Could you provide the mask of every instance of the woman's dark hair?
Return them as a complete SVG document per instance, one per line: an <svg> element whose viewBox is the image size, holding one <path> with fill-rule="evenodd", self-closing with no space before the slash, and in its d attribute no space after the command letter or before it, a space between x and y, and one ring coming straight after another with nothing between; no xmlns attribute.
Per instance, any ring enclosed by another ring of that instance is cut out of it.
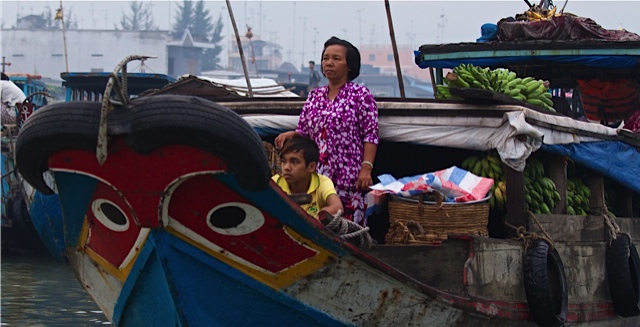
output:
<svg viewBox="0 0 640 327"><path fill-rule="evenodd" d="M1 73L1 80L10 80L10 78L5 73Z"/></svg>
<svg viewBox="0 0 640 327"><path fill-rule="evenodd" d="M332 37L325 42L322 54L322 58L324 58L324 53L327 47L334 45L338 45L346 47L346 57L347 65L349 70L348 75L348 80L351 81L358 77L360 72L361 62L361 57L358 49L349 42L345 40L340 39L336 37Z"/></svg>
<svg viewBox="0 0 640 327"><path fill-rule="evenodd" d="M282 157L286 154L292 152L296 153L302 150L305 162L305 166L308 166L310 163L315 162L317 163L319 159L319 150L317 144L311 139L307 137L295 134L291 139L286 141L280 155Z"/></svg>

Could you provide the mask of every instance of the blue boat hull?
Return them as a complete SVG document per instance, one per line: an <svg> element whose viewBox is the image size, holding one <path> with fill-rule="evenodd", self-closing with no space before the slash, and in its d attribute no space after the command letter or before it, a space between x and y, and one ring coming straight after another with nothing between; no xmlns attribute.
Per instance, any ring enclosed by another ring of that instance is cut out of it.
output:
<svg viewBox="0 0 640 327"><path fill-rule="evenodd" d="M55 259L61 262L66 262L66 247L64 241L64 225L59 197L58 194L46 195L41 192L36 190L25 182L23 182L23 194L25 194L25 200L32 223L37 232L40 239L47 250Z"/></svg>

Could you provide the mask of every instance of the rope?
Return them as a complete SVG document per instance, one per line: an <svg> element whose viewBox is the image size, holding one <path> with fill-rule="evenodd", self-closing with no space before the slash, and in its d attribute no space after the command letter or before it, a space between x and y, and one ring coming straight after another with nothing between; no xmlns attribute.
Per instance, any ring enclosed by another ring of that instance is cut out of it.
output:
<svg viewBox="0 0 640 327"><path fill-rule="evenodd" d="M126 80L127 65L130 61L139 60L143 60L156 57L132 55L122 60L116 67L113 72L109 75L109 79L107 83L103 97L101 109L100 120L96 150L96 157L99 164L102 165L106 160L108 155L107 150L108 141L107 134L107 115L114 109L110 100L112 90L114 89L114 85L116 86L115 90L122 103L128 103L127 88L127 78ZM122 81L119 81L118 74L121 70L122 74Z"/></svg>
<svg viewBox="0 0 640 327"><path fill-rule="evenodd" d="M609 243L616 239L618 234L623 234L629 237L630 241L632 240L630 234L622 232L619 226L615 221L615 216L611 213L610 213L606 205L602 207L602 213L604 220L604 221L608 228L609 239Z"/></svg>
<svg viewBox="0 0 640 327"><path fill-rule="evenodd" d="M3 179L10 175L14 173L14 170L13 169L9 171L4 174L2 174L2 179Z"/></svg>
<svg viewBox="0 0 640 327"><path fill-rule="evenodd" d="M398 220L391 223L390 226L389 231L385 237L386 244L394 244L396 243L407 244L411 242L423 242L426 235L423 226L415 220L411 220L403 221ZM400 236L399 240L395 238L397 234Z"/></svg>
<svg viewBox="0 0 640 327"><path fill-rule="evenodd" d="M339 211L326 226L326 227L339 235L344 239L353 241L352 243L362 249L367 250L373 246L374 242L369 233L369 227L363 227L349 220L342 217L342 211Z"/></svg>
<svg viewBox="0 0 640 327"><path fill-rule="evenodd" d="M540 230L544 235L538 235L537 233L528 231L522 226L517 227L508 223L505 219L504 224L507 226L515 230L517 235L516 239L524 241L523 242L526 250L536 239L541 239L546 241L553 250L554 246L554 243L551 237L543 227L536 217L531 211L526 211L533 219L536 224Z"/></svg>

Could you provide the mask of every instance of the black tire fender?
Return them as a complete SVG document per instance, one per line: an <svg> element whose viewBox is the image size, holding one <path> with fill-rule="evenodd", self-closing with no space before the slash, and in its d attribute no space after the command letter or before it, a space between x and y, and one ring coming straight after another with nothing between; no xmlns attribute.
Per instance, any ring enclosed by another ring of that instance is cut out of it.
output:
<svg viewBox="0 0 640 327"><path fill-rule="evenodd" d="M529 309L535 322L542 327L551 327L560 326L565 322L568 309L568 290L566 276L563 263L558 252L550 247L548 243L542 239L536 239L525 251L523 269L523 273L525 292Z"/></svg>
<svg viewBox="0 0 640 327"><path fill-rule="evenodd" d="M49 105L41 108L33 113L21 128L16 144L16 165L19 172L26 181L35 188L45 194L53 194L52 190L47 186L43 178L42 173L48 170L48 159L51 154L67 149L77 149L95 152L97 141L101 104L97 102L63 102Z"/></svg>
<svg viewBox="0 0 640 327"><path fill-rule="evenodd" d="M258 191L266 189L271 178L271 174L265 149L259 136L249 124L240 116L228 108L214 102L199 97L171 95L156 95L135 99L129 104L131 117L130 131L125 140L130 147L141 153L146 153L166 144L181 144L196 147L211 153L221 158L235 174L239 184L244 188L251 191Z"/></svg>
<svg viewBox="0 0 640 327"><path fill-rule="evenodd" d="M136 151L143 154L168 144L180 144L196 147L220 157L236 175L238 182L243 188L253 191L263 190L268 186L271 176L265 151L260 138L246 121L229 109L211 101L191 96L169 95L159 95L135 99L123 107L117 107L108 115L108 136L125 135L125 142ZM48 159L53 153L68 149L76 149L95 152L96 148L100 117L101 102L65 102L45 106L34 113L27 121L21 130L16 145L16 162L18 169L26 181L44 194L53 194L45 182L41 174L48 169Z"/></svg>
<svg viewBox="0 0 640 327"><path fill-rule="evenodd" d="M637 249L627 234L619 233L616 238L608 244L606 252L606 267L609 289L614 309L619 316L626 317L640 316L640 260Z"/></svg>

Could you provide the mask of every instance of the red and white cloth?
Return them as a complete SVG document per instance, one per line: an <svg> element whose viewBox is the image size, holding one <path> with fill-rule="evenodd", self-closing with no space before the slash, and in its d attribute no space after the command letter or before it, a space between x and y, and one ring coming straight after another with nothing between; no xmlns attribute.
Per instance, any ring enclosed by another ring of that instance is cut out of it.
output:
<svg viewBox="0 0 640 327"><path fill-rule="evenodd" d="M405 184L402 191L423 190L427 191L431 189L438 191L444 195L447 202L465 202L483 199L487 194L494 183L494 179L477 176L466 170L454 166L450 168L422 175L417 179Z"/></svg>
<svg viewBox="0 0 640 327"><path fill-rule="evenodd" d="M366 216L374 212L377 206L386 194L394 194L407 197L423 193L428 193L435 190L441 193L445 196L444 202L466 202L484 199L494 183L494 179L477 176L466 170L454 166L447 169L415 176L407 177L397 180L393 176L386 174L377 177L381 182L371 187L372 190L366 196L367 207Z"/></svg>

